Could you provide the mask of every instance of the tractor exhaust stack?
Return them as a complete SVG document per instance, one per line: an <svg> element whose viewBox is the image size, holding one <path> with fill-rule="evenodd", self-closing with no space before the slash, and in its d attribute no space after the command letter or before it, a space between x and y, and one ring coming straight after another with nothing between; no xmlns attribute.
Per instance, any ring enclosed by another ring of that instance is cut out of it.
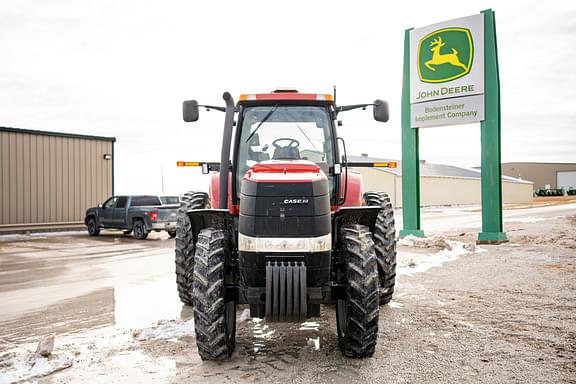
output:
<svg viewBox="0 0 576 384"><path fill-rule="evenodd" d="M218 208L221 209L228 209L228 190L230 154L232 134L234 121L235 105L233 98L229 92L224 92L223 97L226 106L222 146L220 165L219 185Z"/></svg>

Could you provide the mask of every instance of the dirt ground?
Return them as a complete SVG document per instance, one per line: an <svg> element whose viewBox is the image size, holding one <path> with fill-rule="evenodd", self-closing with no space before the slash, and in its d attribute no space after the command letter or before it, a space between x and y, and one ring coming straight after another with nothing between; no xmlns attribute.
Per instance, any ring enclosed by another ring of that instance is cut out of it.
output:
<svg viewBox="0 0 576 384"><path fill-rule="evenodd" d="M97 290L79 298L77 303L55 304L59 309L41 313L76 312L78 316L94 322L72 332L59 331L57 314L47 325L40 314L32 312L0 323L0 338L31 348L34 332L23 337L26 325L35 322L58 334L55 354L70 355L72 367L32 381L40 383L123 383L127 382L176 383L276 382L309 383L576 383L576 211L572 209L565 215L537 219L525 219L507 223L506 229L510 242L496 246L484 246L420 273L412 272L428 258L439 257L441 249L403 245L398 246L399 272L394 300L389 305L381 307L378 344L374 357L362 360L343 358L337 346L334 308L324 307L321 318L297 325L276 325L250 319L243 307L239 307L236 350L231 359L224 362L202 362L196 353L190 307L181 305L178 318L159 321L149 327L126 327L110 326L118 316L102 310L112 294L106 289ZM477 231L465 230L444 233L449 243L463 242L472 250ZM19 350L0 343L5 352ZM93 302L92 310L78 303ZM15 333L10 330L19 324L21 331ZM0 348L0 373L2 368Z"/></svg>

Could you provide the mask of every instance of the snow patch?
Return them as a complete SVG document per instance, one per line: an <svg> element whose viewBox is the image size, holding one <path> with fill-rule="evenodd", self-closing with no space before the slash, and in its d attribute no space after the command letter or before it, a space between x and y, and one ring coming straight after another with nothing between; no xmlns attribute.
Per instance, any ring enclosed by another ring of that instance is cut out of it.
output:
<svg viewBox="0 0 576 384"><path fill-rule="evenodd" d="M0 242L11 241L24 241L36 239L50 238L55 237L71 236L75 236L86 235L86 231L59 231L57 232L43 232L23 234L14 234L0 235Z"/></svg>
<svg viewBox="0 0 576 384"><path fill-rule="evenodd" d="M52 354L48 357L44 357L36 354L23 354L19 355L14 352L10 352L0 356L0 384L8 384L48 375L52 373L73 366L73 357L65 354Z"/></svg>
<svg viewBox="0 0 576 384"><path fill-rule="evenodd" d="M133 331L132 335L137 341L158 340L166 340L186 336L190 336L195 337L194 320L192 319L186 321L179 320L163 321L158 322L156 326Z"/></svg>
<svg viewBox="0 0 576 384"><path fill-rule="evenodd" d="M508 219L506 218L503 220L508 223L535 223L550 220L562 218L565 218L565 216L555 216L553 217L534 217L516 218L512 218Z"/></svg>
<svg viewBox="0 0 576 384"><path fill-rule="evenodd" d="M397 274L409 275L426 271L431 268L440 266L446 262L452 261L465 254L486 252L485 249L479 248L472 244L449 240L442 236L421 238L410 235L398 241L399 245L416 248L420 248L438 250L437 252L424 254L424 253L399 252L397 256L397 261L398 267Z"/></svg>

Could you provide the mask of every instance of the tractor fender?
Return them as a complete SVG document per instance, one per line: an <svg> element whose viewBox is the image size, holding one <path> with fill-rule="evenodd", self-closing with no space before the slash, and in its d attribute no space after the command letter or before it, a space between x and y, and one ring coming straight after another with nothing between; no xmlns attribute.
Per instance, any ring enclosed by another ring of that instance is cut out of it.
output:
<svg viewBox="0 0 576 384"><path fill-rule="evenodd" d="M211 179L209 187L209 192L211 207L219 207L219 189L220 181L219 172L215 172L211 174ZM232 203L232 177L230 172L229 176L228 187L228 206L229 210L233 215L237 216L239 211L239 206Z"/></svg>
<svg viewBox="0 0 576 384"><path fill-rule="evenodd" d="M346 198L344 202L343 207L358 207L362 205L363 193L363 182L362 177L360 173L356 171L348 169L346 194ZM344 185L343 185L346 180L346 176L341 174L342 186L341 196L344 195Z"/></svg>
<svg viewBox="0 0 576 384"><path fill-rule="evenodd" d="M222 229L228 231L234 244L236 243L235 235L235 231L230 229L235 228L234 217L227 209L193 209L186 212L190 221L195 243L200 230L202 229L211 227L217 229Z"/></svg>
<svg viewBox="0 0 576 384"><path fill-rule="evenodd" d="M335 212L333 218L333 244L338 244L339 242L338 235L339 237L340 229L343 225L357 224L366 225L373 233L377 218L380 211L381 207L377 206L361 206L359 207L342 207Z"/></svg>

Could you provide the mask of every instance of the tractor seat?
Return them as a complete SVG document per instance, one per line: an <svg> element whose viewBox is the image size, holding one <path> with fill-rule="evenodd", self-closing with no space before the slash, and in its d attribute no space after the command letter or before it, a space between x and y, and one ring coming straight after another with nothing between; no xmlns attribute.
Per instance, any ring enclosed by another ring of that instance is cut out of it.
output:
<svg viewBox="0 0 576 384"><path fill-rule="evenodd" d="M273 159L296 160L297 160L301 159L300 154L298 148L285 146L286 147L279 147L275 148L273 156Z"/></svg>

